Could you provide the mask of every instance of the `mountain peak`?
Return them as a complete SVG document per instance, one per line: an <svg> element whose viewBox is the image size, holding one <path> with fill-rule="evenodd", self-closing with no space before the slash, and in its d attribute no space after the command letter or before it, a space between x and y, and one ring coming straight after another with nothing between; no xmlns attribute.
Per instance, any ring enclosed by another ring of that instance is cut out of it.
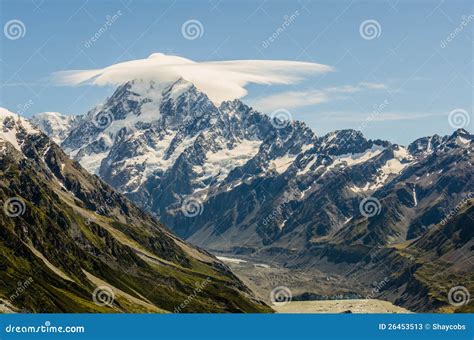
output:
<svg viewBox="0 0 474 340"><path fill-rule="evenodd" d="M474 139L472 135L467 131L465 129L459 128L446 140L446 145L449 147L463 147L461 148L467 147L471 144L473 139Z"/></svg>
<svg viewBox="0 0 474 340"><path fill-rule="evenodd" d="M126 87L136 94L140 95L145 96L155 93L161 94L162 93L168 92L172 93L177 96L194 86L192 83L180 77L170 81L153 80L143 79L135 79L128 82L122 85Z"/></svg>
<svg viewBox="0 0 474 340"><path fill-rule="evenodd" d="M459 128L455 131L454 131L450 138L454 138L459 136L460 137L465 137L470 138L471 136L471 134L466 130L462 128Z"/></svg>
<svg viewBox="0 0 474 340"><path fill-rule="evenodd" d="M4 121L3 120L8 117L18 117L18 115L2 107L0 107L0 120Z"/></svg>
<svg viewBox="0 0 474 340"><path fill-rule="evenodd" d="M77 120L77 116L72 116L64 115L58 112L44 112L33 115L31 120L41 131L45 132L48 136L52 136L53 141L59 144L67 135Z"/></svg>
<svg viewBox="0 0 474 340"><path fill-rule="evenodd" d="M352 129L342 129L340 130L336 130L327 134L322 138L325 138L332 139L332 137L338 138L351 139L361 139L361 138L365 139L362 132L358 130Z"/></svg>
<svg viewBox="0 0 474 340"><path fill-rule="evenodd" d="M0 302L9 300L7 310L23 312L172 312L179 302L195 288L195 283L204 280L217 289L207 290L205 296L196 296L191 306L179 305L179 312L249 312L270 311L269 307L256 299L248 288L214 257L173 236L161 223L135 206L122 195L69 159L60 148L25 119L0 107L0 200L3 206L0 222L2 238L2 251L12 255L8 257L0 256L2 287ZM97 282L107 287L113 298L106 304L97 303L96 290L91 297L91 292ZM31 287L19 299L8 298L15 289L17 280L30 280ZM29 268L34 268L36 280L31 280ZM12 149L9 143L19 150L25 159ZM158 264L166 264L167 270L163 271ZM145 289L153 285L161 289Z"/></svg>
<svg viewBox="0 0 474 340"><path fill-rule="evenodd" d="M0 108L0 140L9 143L19 151L22 152L22 148L21 147L23 143L25 138L29 135L36 135L41 133L39 129L38 129L27 120L19 115L12 112L4 108Z"/></svg>
<svg viewBox="0 0 474 340"><path fill-rule="evenodd" d="M164 114L164 107L177 106L178 99L189 93L187 101L192 102L199 96L199 93L193 84L181 78L171 81L166 82L154 80L135 79L121 85L115 91L104 103L96 106L93 110L89 111L86 118L96 126L96 134L106 132L112 139L125 128L129 132L138 130L160 120Z"/></svg>
<svg viewBox="0 0 474 340"><path fill-rule="evenodd" d="M411 143L408 147L410 153L414 154L418 154L422 153L427 154L447 147L450 148L463 147L468 146L473 139L473 136L469 132L464 129L460 128L455 131L450 135L440 136L436 134L432 136L423 137L418 139Z"/></svg>
<svg viewBox="0 0 474 340"><path fill-rule="evenodd" d="M224 101L220 104L219 109L221 112L225 113L238 112L242 112L247 111L251 108L239 99L233 99L235 100Z"/></svg>

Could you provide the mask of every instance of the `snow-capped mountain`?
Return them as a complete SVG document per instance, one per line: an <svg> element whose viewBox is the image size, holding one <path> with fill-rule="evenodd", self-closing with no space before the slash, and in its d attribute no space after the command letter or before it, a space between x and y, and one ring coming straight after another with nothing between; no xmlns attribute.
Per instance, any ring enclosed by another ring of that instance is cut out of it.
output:
<svg viewBox="0 0 474 340"><path fill-rule="evenodd" d="M59 143L66 138L69 132L75 127L75 123L78 119L74 116L63 115L57 112L44 112L35 115L31 121L37 126L53 140L54 142Z"/></svg>
<svg viewBox="0 0 474 340"><path fill-rule="evenodd" d="M135 80L122 85L106 102L77 119L61 145L74 159L162 220L176 233L194 243L212 250L239 252L252 252L266 248L303 249L330 239L359 243L362 237L354 238L355 230L363 229L362 241L388 244L414 237L420 233L421 222L425 228L442 216L442 211L454 206L458 198L473 190L469 171L463 171L472 160L472 135L461 129L451 136L422 138L405 147L380 140L368 140L357 130L340 130L318 138L303 122L273 119L252 109L239 100L224 102L217 106L191 84L179 78L176 82L165 84ZM361 200L372 196L378 199L385 214L377 214L377 218L386 218L383 232L374 227L360 229L360 224L367 220L360 208ZM437 202L434 197L450 181L454 181L445 200Z"/></svg>
<svg viewBox="0 0 474 340"><path fill-rule="evenodd" d="M37 128L26 119L7 110L3 108L0 108L0 137L3 142L9 142L9 145L13 146L17 150L21 152L21 145L24 143L25 139L29 135L33 135L41 133ZM4 143L5 149L8 144Z"/></svg>
<svg viewBox="0 0 474 340"><path fill-rule="evenodd" d="M96 313L139 312L148 313L183 312L270 312L270 308L256 298L252 293L225 265L205 251L194 247L178 238L154 218L140 209L97 177L90 174L65 154L60 147L27 120L0 107L0 235L0 278L2 285L0 292L0 304L2 312L35 312L42 313L62 312L79 313L92 312ZM182 303L205 279L209 286L188 305ZM96 295L105 288L112 300L105 304ZM25 288L23 282L28 282L28 289L22 289L21 294L14 293L20 285Z"/></svg>

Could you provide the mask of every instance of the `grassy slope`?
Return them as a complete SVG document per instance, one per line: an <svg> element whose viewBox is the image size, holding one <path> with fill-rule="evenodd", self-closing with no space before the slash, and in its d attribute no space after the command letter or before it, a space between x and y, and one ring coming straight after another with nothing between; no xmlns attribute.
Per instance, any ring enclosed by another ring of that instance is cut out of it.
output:
<svg viewBox="0 0 474 340"><path fill-rule="evenodd" d="M33 143L28 159L22 159L11 147L0 160L0 201L4 202L11 197L20 197L26 204L25 214L12 218L0 213L0 298L8 299L19 290L18 285L32 278L32 283L11 301L16 310L36 312L168 312L181 305L181 312L270 312L270 308L253 298L251 293L226 267L207 254L184 244L173 236L155 220L140 211L123 197L93 176L88 175L78 164L68 159L56 145L47 145L47 141L39 139ZM116 295L112 306L99 306L92 301L92 292L100 282L112 288ZM95 210L101 210L101 215L95 214ZM40 162L42 157L47 164Z"/></svg>

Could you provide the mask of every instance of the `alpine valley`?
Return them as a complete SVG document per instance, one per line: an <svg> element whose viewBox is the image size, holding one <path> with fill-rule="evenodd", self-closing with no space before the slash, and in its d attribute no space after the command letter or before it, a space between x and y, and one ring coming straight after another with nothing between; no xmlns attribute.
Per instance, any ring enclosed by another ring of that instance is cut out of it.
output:
<svg viewBox="0 0 474 340"><path fill-rule="evenodd" d="M196 302L195 310L242 311L267 311L268 307L253 297L247 286L252 288L266 301L274 286L288 286L295 300L315 300L354 297L369 297L387 300L412 311L473 311L473 303L458 307L449 303L448 293L452 287L461 286L474 292L473 190L472 165L473 136L462 128L447 136L427 136L403 146L383 140L367 140L359 130L340 130L319 137L302 122L267 116L236 100L215 104L190 82L178 79L171 83L135 80L123 84L103 103L84 115L68 116L50 112L35 115L31 120L62 148L41 134L17 130L17 147L8 146L2 160L4 198L19 195L27 201L27 213L20 219L6 219L3 258L18 270L3 275L25 275L32 262L40 263L46 277L40 283L47 306L65 306L52 300L49 290L60 291L86 310L85 296L93 281L104 280L114 286L124 302L115 308L158 308L170 311L170 306L164 302L161 289L142 290L136 276L162 283L164 270L172 276L167 287L178 296L188 291L197 278L210 275L215 285L219 279L226 289L209 291L209 295ZM105 214L92 215L110 194L115 197ZM18 128L18 118L3 118L3 130ZM207 251L226 259L241 281ZM168 232L155 218L159 220L179 237L194 245L188 245ZM132 275L122 272L133 263L138 263ZM154 216L145 215L124 197ZM39 219L51 219L47 227L40 223ZM67 248L66 255L58 256L61 248ZM90 224L85 223L88 216L95 216ZM32 227L35 219L42 228ZM75 284L64 287L68 279ZM44 282L57 282L49 287Z"/></svg>
<svg viewBox="0 0 474 340"><path fill-rule="evenodd" d="M184 242L170 233L161 223L135 206L128 199L95 176L90 174L63 152L60 147L27 120L4 109L0 109L0 198L3 207L0 214L0 312L67 312L71 313L86 312L147 312L151 313L186 312L271 312L270 308L255 298L252 292L223 264L213 256Z"/></svg>

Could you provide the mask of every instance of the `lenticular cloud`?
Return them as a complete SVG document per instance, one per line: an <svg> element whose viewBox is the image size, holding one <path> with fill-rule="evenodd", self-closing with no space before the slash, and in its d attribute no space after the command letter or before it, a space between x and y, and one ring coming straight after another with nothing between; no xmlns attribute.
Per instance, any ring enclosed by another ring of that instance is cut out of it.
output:
<svg viewBox="0 0 474 340"><path fill-rule="evenodd" d="M240 60L197 62L182 57L155 53L146 58L119 63L101 69L87 70L74 70L57 72L53 75L57 84L68 85L91 84L100 86L107 85L119 85L131 80L139 79L146 80L153 80L165 83L181 78L191 82L200 90L206 93L212 101L219 103L223 101L242 97L247 94L245 86L251 83L260 84L291 84L296 83L311 74L325 73L334 70L330 66L314 63L277 60Z"/></svg>

